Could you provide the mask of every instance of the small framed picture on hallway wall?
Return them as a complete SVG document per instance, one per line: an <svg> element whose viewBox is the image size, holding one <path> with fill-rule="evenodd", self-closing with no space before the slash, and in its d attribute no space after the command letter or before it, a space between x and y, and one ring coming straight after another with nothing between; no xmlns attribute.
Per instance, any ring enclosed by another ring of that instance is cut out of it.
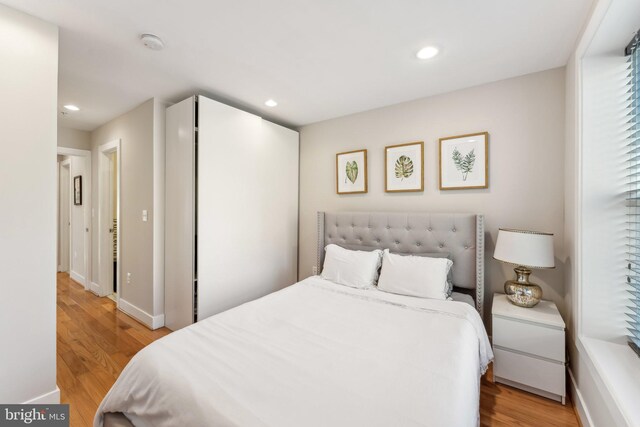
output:
<svg viewBox="0 0 640 427"><path fill-rule="evenodd" d="M82 205L82 177L83 176L79 175L73 178L73 186L74 192L73 190L74 198L74 205Z"/></svg>

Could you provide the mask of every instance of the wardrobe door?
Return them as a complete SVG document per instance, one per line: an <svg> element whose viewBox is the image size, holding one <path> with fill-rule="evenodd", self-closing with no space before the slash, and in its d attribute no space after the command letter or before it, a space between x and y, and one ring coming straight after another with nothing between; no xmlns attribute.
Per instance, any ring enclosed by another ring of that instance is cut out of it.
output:
<svg viewBox="0 0 640 427"><path fill-rule="evenodd" d="M265 125L262 118L199 96L198 199L198 280L197 311L199 320L268 294L294 282L296 274L297 230L298 141L297 133L271 124Z"/></svg>
<svg viewBox="0 0 640 427"><path fill-rule="evenodd" d="M268 147L263 157L264 165L264 174L269 177L268 189L263 192L265 210L270 220L263 231L262 261L269 274L267 278L267 285L270 292L297 282L298 270L298 233L299 136L297 132L273 123L263 120L261 134L264 147Z"/></svg>
<svg viewBox="0 0 640 427"><path fill-rule="evenodd" d="M165 219L165 325L172 330L177 330L194 322L194 282L196 278L194 274L195 247L195 169L194 98L192 97L166 109L166 170Z"/></svg>

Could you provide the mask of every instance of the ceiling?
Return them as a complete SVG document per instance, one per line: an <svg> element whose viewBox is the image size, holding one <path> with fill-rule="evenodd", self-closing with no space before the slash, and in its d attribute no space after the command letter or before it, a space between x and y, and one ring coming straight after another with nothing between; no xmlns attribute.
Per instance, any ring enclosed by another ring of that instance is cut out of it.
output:
<svg viewBox="0 0 640 427"><path fill-rule="evenodd" d="M525 1L503 0L272 0L182 0L0 0L4 4L54 23L60 26L59 105L77 104L82 110L60 118L60 126L91 130L154 96L168 102L176 102L194 93L205 94L292 127L480 84L565 65L590 7L591 0L543 0ZM140 33L155 33L165 41L165 50L155 51L145 48L139 40ZM440 47L440 54L431 60L418 60L414 54L426 44ZM272 109L263 104L270 97L280 104Z"/></svg>

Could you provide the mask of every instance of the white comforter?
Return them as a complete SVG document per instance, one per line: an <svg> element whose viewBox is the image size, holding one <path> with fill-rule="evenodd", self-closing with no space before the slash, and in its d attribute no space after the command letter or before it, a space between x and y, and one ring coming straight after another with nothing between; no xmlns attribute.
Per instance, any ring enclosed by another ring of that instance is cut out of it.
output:
<svg viewBox="0 0 640 427"><path fill-rule="evenodd" d="M466 303L423 299L390 294L375 290L357 290L312 277L278 292L215 316L173 333L149 345L131 360L99 407L93 426L101 427L103 412L124 412L136 426L202 427L207 426L446 426L478 426L480 377L493 357L488 338L478 313Z"/></svg>

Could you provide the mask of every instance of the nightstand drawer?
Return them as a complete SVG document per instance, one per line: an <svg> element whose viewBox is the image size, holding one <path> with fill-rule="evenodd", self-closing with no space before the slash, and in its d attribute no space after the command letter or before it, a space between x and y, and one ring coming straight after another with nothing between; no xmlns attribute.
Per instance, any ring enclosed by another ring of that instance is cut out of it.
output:
<svg viewBox="0 0 640 427"><path fill-rule="evenodd" d="M507 319L493 315L493 343L497 346L522 352L561 362L565 362L565 345L564 330L551 328L544 325L529 323L521 321Z"/></svg>
<svg viewBox="0 0 640 427"><path fill-rule="evenodd" d="M525 355L497 348L494 348L494 374L498 382L501 378L561 396L565 396L565 368L564 364L548 361Z"/></svg>

